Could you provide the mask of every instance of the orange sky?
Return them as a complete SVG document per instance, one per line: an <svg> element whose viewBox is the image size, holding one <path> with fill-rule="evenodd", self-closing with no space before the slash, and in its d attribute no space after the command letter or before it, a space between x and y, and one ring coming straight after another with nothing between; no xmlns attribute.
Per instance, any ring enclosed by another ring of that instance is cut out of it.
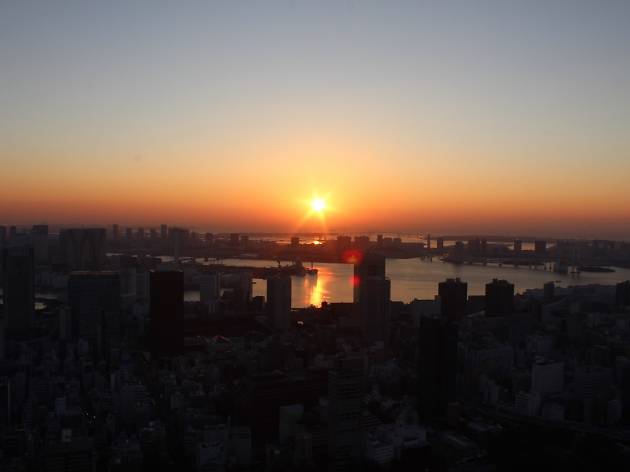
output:
<svg viewBox="0 0 630 472"><path fill-rule="evenodd" d="M507 233L518 235L609 237L630 239L630 54L630 3L562 4L488 2L483 5L463 3L455 8L447 2L359 2L203 2L183 8L177 3L158 5L89 3L61 9L52 2L10 2L0 10L0 224L177 224L217 231L343 231ZM313 193L329 197L325 225L317 218L304 218Z"/></svg>

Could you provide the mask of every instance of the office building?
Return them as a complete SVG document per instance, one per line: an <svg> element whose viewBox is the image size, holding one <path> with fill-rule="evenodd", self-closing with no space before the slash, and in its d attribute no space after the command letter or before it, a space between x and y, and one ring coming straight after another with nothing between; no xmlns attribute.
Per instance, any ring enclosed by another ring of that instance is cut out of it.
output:
<svg viewBox="0 0 630 472"><path fill-rule="evenodd" d="M354 266L354 305L355 315L362 329L365 341L369 344L380 341L387 345L389 341L390 315L390 300L391 284L389 279L385 277L386 269L386 259L382 256L374 253L366 252Z"/></svg>
<svg viewBox="0 0 630 472"><path fill-rule="evenodd" d="M432 317L421 317L418 340L418 412L419 420L423 422L430 422L446 416L448 405L456 400L457 350L458 331L456 325L442 318Z"/></svg>
<svg viewBox="0 0 630 472"><path fill-rule="evenodd" d="M329 470L349 470L353 466L359 464L363 457L364 449L364 435L362 422L363 400L365 393L365 370L364 359L358 355L349 357L336 359L334 367L328 373L328 421L329 433L328 444Z"/></svg>
<svg viewBox="0 0 630 472"><path fill-rule="evenodd" d="M492 279L494 280L490 283L486 284L485 295L486 293L486 316L503 316L512 314L514 310L514 285L505 280Z"/></svg>
<svg viewBox="0 0 630 472"><path fill-rule="evenodd" d="M88 341L91 351L94 355L107 356L110 347L116 347L120 344L121 328L121 276L116 272L105 271L101 272L78 271L71 273L68 282L68 302L70 309L72 335L73 339L82 338Z"/></svg>
<svg viewBox="0 0 630 472"><path fill-rule="evenodd" d="M46 265L49 263L49 244L48 240L49 234L49 230L48 225L41 224L39 225L33 225L31 232L31 237L34 254L34 261L37 266Z"/></svg>
<svg viewBox="0 0 630 472"><path fill-rule="evenodd" d="M450 321L456 321L461 319L466 316L467 302L467 283L462 281L458 278L454 279L447 279L446 281L438 283L438 294L441 301L441 315L443 319Z"/></svg>
<svg viewBox="0 0 630 472"><path fill-rule="evenodd" d="M285 332L289 330L291 325L291 277L288 275L279 274L267 279L267 311L274 329L281 332Z"/></svg>
<svg viewBox="0 0 630 472"><path fill-rule="evenodd" d="M183 345L184 279L182 271L151 271L150 276L150 331L152 353L156 356L176 354L182 351Z"/></svg>
<svg viewBox="0 0 630 472"><path fill-rule="evenodd" d="M33 248L26 246L14 246L4 248L2 252L4 313L7 339L24 339L31 336L34 318L35 295L34 290L34 276L35 278Z"/></svg>
<svg viewBox="0 0 630 472"><path fill-rule="evenodd" d="M199 279L200 293L200 301L207 309L209 313L215 313L217 309L218 303L220 296L220 275L214 272L202 274Z"/></svg>
<svg viewBox="0 0 630 472"><path fill-rule="evenodd" d="M106 232L104 228L79 228L77 229L67 229L61 230L59 238L61 252L63 261L71 270L96 271L101 270L105 261L105 240Z"/></svg>

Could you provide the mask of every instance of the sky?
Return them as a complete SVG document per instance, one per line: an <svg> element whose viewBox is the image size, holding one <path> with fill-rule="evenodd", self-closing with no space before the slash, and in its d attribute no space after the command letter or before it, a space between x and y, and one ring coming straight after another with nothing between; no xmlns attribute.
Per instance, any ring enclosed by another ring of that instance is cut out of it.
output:
<svg viewBox="0 0 630 472"><path fill-rule="evenodd" d="M0 0L0 224L181 224L217 231L424 231L630 239L630 2L626 1L324 1L61 1ZM327 207L322 216L308 213L312 196L324 197Z"/></svg>

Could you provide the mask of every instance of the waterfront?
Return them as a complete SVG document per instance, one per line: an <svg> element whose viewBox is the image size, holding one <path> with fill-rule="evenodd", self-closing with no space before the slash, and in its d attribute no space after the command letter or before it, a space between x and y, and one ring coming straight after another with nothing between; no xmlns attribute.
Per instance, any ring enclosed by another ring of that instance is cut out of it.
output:
<svg viewBox="0 0 630 472"><path fill-rule="evenodd" d="M615 272L607 273L582 273L578 275L561 275L541 268L531 269L527 267L466 265L458 265L442 262L437 259L430 261L417 258L410 259L387 259L386 272L391 281L391 300L409 302L415 298L422 299L433 298L437 293L437 283L448 278L458 277L468 283L468 294L473 295L480 295L484 293L486 283L495 278L502 278L514 283L516 291L520 293L527 289L540 288L548 281L554 281L559 286L597 284L610 285L630 278L630 270L617 268ZM292 277L292 305L296 308L312 305L319 306L322 301L333 302L352 302L352 284L353 266L349 264L333 263L315 263L314 267L318 269L318 276ZM221 261L224 265L268 267L277 265L277 261L263 260L226 259ZM266 295L266 280L254 279L253 295ZM189 301L199 300L199 294L195 291L188 291L185 298Z"/></svg>

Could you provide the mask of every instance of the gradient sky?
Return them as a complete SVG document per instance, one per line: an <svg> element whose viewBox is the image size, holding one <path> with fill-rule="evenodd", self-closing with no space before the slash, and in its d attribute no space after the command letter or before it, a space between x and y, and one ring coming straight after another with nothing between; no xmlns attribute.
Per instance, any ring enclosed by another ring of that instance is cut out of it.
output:
<svg viewBox="0 0 630 472"><path fill-rule="evenodd" d="M630 1L363 1L76 1L0 0L0 223L176 223L219 230L320 230L319 218L303 218L311 194L326 195L330 206L325 227L338 230L432 231L630 238Z"/></svg>

